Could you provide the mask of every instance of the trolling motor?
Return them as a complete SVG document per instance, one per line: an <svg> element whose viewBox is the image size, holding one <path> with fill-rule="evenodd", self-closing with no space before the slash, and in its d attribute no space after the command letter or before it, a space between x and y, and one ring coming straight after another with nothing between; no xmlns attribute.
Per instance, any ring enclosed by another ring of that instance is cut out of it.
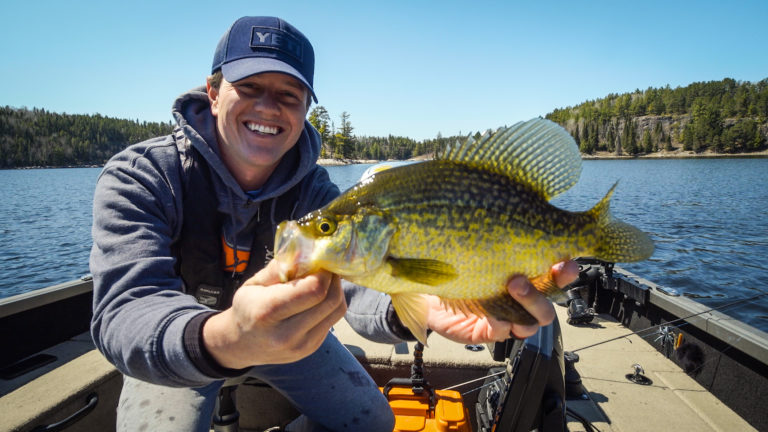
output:
<svg viewBox="0 0 768 432"><path fill-rule="evenodd" d="M582 288L589 287L597 278L600 274L599 269L586 263L585 265L580 265L580 269L578 279L570 285L570 287L566 293L567 297L566 303L568 316L567 323L573 325L577 325L590 323L594 319L595 313L594 309L587 306L586 302L582 297L580 293Z"/></svg>

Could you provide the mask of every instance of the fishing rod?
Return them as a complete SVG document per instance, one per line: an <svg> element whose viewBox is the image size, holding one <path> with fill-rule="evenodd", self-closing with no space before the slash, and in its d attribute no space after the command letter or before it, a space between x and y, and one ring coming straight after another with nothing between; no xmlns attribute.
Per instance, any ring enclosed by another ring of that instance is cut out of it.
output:
<svg viewBox="0 0 768 432"><path fill-rule="evenodd" d="M491 425L510 424L510 418L515 422L520 420L514 413L510 414L509 408L525 406L520 398L520 391L522 384L531 382L544 385L540 378L541 374L527 375L532 371L520 365L526 362L531 363L531 355L526 356L523 349L514 357L518 367L513 375L522 374L522 381L518 378L511 376L506 379L502 377L510 372L509 366L515 363L507 363L507 367L500 371L491 370L487 376L473 379L444 388L450 390L468 385L466 390L461 392L462 398L481 390L488 393L478 397L478 412L491 418L491 414L496 413ZM671 328L681 328L692 323L687 321L692 318L716 311L722 311L751 303L768 296L768 292L757 290L758 294L745 298L735 300L720 306L711 307L699 312L694 313L663 323L655 325L617 337L615 337L570 351L574 353L634 335L639 335L644 338L654 335L653 330L663 329L662 337L672 333ZM584 425L584 430L592 432L599 430L588 421L563 404L563 415L575 419ZM685 363L685 373L695 373L716 359L708 359L704 362ZM567 386L563 388L553 388L543 391L549 391L566 398ZM727 351L734 346L730 343L719 352ZM547 374L554 372L547 370Z"/></svg>
<svg viewBox="0 0 768 432"><path fill-rule="evenodd" d="M504 374L507 371L502 371L485 376L467 381L448 387L447 387L442 390L450 390L470 384L475 382L482 381L486 379ZM484 385L468 392L469 393L480 389L486 386Z"/></svg>
<svg viewBox="0 0 768 432"><path fill-rule="evenodd" d="M647 328L625 334L625 335L615 337L583 347L569 351L574 353L580 351L634 335L638 335L644 332L655 329L659 327L673 325L678 322L686 320L703 314L726 309L733 306L739 305L739 304L752 301L764 296L768 295L768 292L761 292L761 294L748 298L735 301L721 306L715 307L696 313L667 322L651 326Z"/></svg>
<svg viewBox="0 0 768 432"><path fill-rule="evenodd" d="M768 295L768 292L761 292L760 294L747 298L738 300L721 306L715 307L668 322L656 325L620 336L612 338L570 351L575 352L580 351L634 335L642 333L662 326L669 325L700 315L714 311L724 310L730 307L755 300L761 297ZM444 390L450 390L490 378L504 374L505 370L496 373L467 381L444 388ZM464 395L477 391L492 384L488 383L461 394Z"/></svg>

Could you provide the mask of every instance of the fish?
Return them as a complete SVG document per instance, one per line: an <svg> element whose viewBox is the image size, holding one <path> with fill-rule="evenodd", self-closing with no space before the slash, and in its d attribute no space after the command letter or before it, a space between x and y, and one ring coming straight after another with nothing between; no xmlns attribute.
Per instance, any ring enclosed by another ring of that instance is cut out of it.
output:
<svg viewBox="0 0 768 432"><path fill-rule="evenodd" d="M426 344L427 330L427 305L424 294L438 296L444 305L454 310L527 325L537 323L536 319L508 294L506 286L511 277L525 275L540 292L551 298L563 293L551 278L550 269L553 264L576 257L593 257L608 262L635 262L651 257L655 246L648 234L613 217L610 211L610 200L618 183L590 210L571 212L552 205L549 201L578 182L582 163L577 145L568 132L554 122L539 117L450 145L432 160L386 169L362 180L323 207L295 220L281 222L275 234L275 254L281 279L285 281L320 270L326 270L354 283L389 294L398 317L417 339Z"/></svg>

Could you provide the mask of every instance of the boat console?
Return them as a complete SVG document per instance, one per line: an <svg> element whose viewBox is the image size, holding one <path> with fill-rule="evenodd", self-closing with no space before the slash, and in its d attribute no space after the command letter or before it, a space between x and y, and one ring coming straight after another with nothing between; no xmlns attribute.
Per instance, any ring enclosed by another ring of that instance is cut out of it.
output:
<svg viewBox="0 0 768 432"><path fill-rule="evenodd" d="M565 410L565 368L559 323L557 320L548 326L540 328L538 332L529 338L520 340L511 339L505 342L493 345L491 349L495 359L504 358L509 359L505 367L490 369L489 376L502 371L502 376L487 379L476 404L477 432L505 431L526 432L531 430L548 431L566 431Z"/></svg>

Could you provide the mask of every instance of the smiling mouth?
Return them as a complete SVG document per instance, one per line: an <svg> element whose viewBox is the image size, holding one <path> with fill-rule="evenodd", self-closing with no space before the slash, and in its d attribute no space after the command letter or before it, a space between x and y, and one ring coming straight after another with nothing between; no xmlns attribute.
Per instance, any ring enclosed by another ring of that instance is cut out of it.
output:
<svg viewBox="0 0 768 432"><path fill-rule="evenodd" d="M279 127L273 126L268 126L261 124L251 122L247 122L245 125L248 129L254 132L265 135L271 135L273 136L279 134L281 130Z"/></svg>

